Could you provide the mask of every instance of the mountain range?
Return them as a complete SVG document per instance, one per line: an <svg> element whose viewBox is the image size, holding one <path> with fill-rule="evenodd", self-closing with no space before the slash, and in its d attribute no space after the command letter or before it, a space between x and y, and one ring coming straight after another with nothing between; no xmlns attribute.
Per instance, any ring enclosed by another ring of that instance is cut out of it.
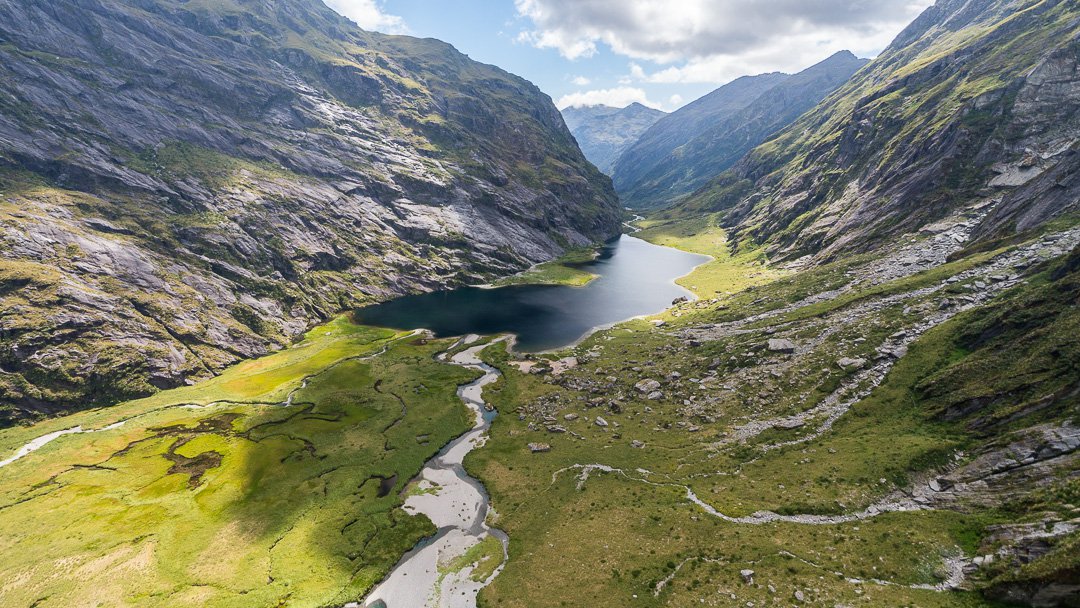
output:
<svg viewBox="0 0 1080 608"><path fill-rule="evenodd" d="M714 176L729 168L745 154L796 119L849 79L867 62L844 50L795 75L775 73L738 78L707 95L657 120L644 131L627 126L625 113L643 114L632 105L621 112L601 109L566 109L563 113L587 157L602 170L611 174L616 188L624 204L637 209L671 205L705 184ZM597 147L593 142L605 137L618 142L617 146ZM590 114L589 126L576 128L585 113Z"/></svg>

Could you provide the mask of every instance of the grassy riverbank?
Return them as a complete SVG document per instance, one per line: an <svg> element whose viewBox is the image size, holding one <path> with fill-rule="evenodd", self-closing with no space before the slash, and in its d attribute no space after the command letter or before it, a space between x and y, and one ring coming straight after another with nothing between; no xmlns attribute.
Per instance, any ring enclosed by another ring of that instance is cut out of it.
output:
<svg viewBox="0 0 1080 608"><path fill-rule="evenodd" d="M32 437L78 425L94 430L124 419L122 427L95 433L67 435L0 470L0 572L0 604L7 606L270 606L327 606L358 599L419 539L434 531L429 521L402 512L399 491L442 446L471 425L467 411L455 395L456 386L475 377L470 371L436 362L432 357L451 343L354 325L342 319L315 330L298 346L239 366L202 385L160 393L153 398L0 432L4 458ZM279 405L294 390L291 407Z"/></svg>

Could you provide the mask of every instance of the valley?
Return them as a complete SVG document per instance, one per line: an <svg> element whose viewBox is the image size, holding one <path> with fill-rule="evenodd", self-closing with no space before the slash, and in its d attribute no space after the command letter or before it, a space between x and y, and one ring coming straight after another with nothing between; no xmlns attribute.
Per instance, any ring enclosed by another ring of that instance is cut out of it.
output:
<svg viewBox="0 0 1080 608"><path fill-rule="evenodd" d="M18 608L562 608L567 607L1080 608L1080 5L1071 0L954 0L847 3L502 0L433 9L398 0L0 0L0 606ZM474 57L526 71L537 84ZM447 32L462 50L433 37Z"/></svg>

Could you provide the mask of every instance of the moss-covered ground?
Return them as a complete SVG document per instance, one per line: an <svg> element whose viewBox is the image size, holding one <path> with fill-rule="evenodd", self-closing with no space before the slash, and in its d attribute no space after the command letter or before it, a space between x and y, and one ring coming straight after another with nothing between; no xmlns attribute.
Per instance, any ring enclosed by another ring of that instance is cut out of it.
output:
<svg viewBox="0 0 1080 608"><path fill-rule="evenodd" d="M64 436L0 470L0 606L328 606L358 599L418 540L435 531L428 520L401 511L401 490L437 450L471 424L466 410L454 393L456 386L473 378L472 372L435 361L433 356L451 343L353 325L342 319L315 330L297 347L237 366L209 382L106 409L81 413L30 427L6 429L0 435L0 454L8 455L31 438L64 428L100 429L124 420L123 425L98 432Z"/></svg>

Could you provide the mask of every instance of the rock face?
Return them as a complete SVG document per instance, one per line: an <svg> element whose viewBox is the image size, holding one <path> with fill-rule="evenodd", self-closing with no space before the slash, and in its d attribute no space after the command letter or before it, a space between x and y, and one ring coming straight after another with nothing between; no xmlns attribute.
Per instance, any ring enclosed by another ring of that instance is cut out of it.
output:
<svg viewBox="0 0 1080 608"><path fill-rule="evenodd" d="M646 107L638 103L634 103L624 108L615 108L608 106L569 107L562 111L566 124L576 139L583 153L594 165L607 175L611 175L615 164L624 151L636 142L641 135L660 119L666 116L665 112Z"/></svg>
<svg viewBox="0 0 1080 608"><path fill-rule="evenodd" d="M795 75L769 74L739 79L659 121L617 161L613 177L616 187L625 204L637 208L661 206L673 203L704 185L713 177L734 165L742 156L789 124L851 78L867 62L845 50Z"/></svg>
<svg viewBox="0 0 1080 608"><path fill-rule="evenodd" d="M974 233L982 242L1033 231L1046 222L1078 210L1077 143L1080 139L1080 43L1074 35L1080 9L1074 2L1050 1L1031 5L1003 0L941 0L912 24L882 54L844 86L765 145L758 148L684 204L695 211L725 211L724 223L742 243L764 243L772 258L813 263L835 259L846 254L877 249L901 235L915 233L963 210L978 211L982 217Z"/></svg>
<svg viewBox="0 0 1080 608"><path fill-rule="evenodd" d="M367 33L314 0L190 3L177 0L0 0L0 370L0 419L111 403L214 374L226 364L285 345L313 323L350 307L394 295L474 282L551 258L570 246L583 245L618 233L620 212L610 181L585 160L549 98L523 79L470 60L442 42Z"/></svg>

